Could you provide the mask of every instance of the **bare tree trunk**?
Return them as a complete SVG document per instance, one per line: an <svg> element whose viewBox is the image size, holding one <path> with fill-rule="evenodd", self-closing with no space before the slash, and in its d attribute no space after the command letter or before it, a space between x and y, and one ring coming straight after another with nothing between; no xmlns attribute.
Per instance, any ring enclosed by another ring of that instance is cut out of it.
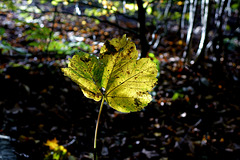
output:
<svg viewBox="0 0 240 160"><path fill-rule="evenodd" d="M218 14L218 19L216 20L217 32L215 37L213 41L213 50L216 56L217 61L220 62L220 57L223 50L223 29L222 31L223 21L224 11L227 5L228 0L222 0L220 4L220 6Z"/></svg>
<svg viewBox="0 0 240 160"><path fill-rule="evenodd" d="M189 3L189 1L187 0L185 0L184 3L182 14L181 19L181 26L180 31L183 31L184 27L185 16L187 11L187 7ZM182 34L180 35L182 40L184 37L184 33L180 33Z"/></svg>
<svg viewBox="0 0 240 160"><path fill-rule="evenodd" d="M165 23L164 28L164 33L167 34L168 30L168 19L169 11L171 10L172 6L172 0L168 0L164 13L164 19L163 17L164 21L164 25Z"/></svg>
<svg viewBox="0 0 240 160"><path fill-rule="evenodd" d="M181 6L181 18L180 18L178 32L177 33L178 37L181 37L182 25L183 25L185 24L181 22L184 21L184 15L185 17L183 10L184 12L184 6L185 5Z"/></svg>
<svg viewBox="0 0 240 160"><path fill-rule="evenodd" d="M156 33L158 32L161 27L161 25L157 25L156 28L157 29L153 32L152 37L152 41L148 43L150 44L148 45L152 45L153 44L152 48L155 49L158 47L163 36L167 35L168 29L168 16L169 12L171 9L173 2L172 0L168 0L167 4L165 8L163 16L164 28L164 33L158 35L156 39L154 38ZM153 45L154 40L155 42Z"/></svg>
<svg viewBox="0 0 240 160"><path fill-rule="evenodd" d="M193 65L199 64L198 63L204 56L205 51L208 39L207 38L208 33L209 29L209 19L210 15L209 17L210 7L211 5L209 4L209 0L202 0L201 9L201 15L202 31L201 38L198 49L196 53L195 61Z"/></svg>
<svg viewBox="0 0 240 160"><path fill-rule="evenodd" d="M141 0L137 0L138 10L138 21L140 24L139 34L140 38L141 50L141 57L146 57L149 50L149 46L146 38L146 14L145 16L146 11L144 7L143 9L143 1Z"/></svg>
<svg viewBox="0 0 240 160"><path fill-rule="evenodd" d="M126 5L126 0L123 0L123 11L124 15L126 12L125 3Z"/></svg>
<svg viewBox="0 0 240 160"><path fill-rule="evenodd" d="M195 15L196 17L197 4L197 0L190 0L189 18L189 26L186 39L186 47L184 52L183 57L188 64L190 60L191 49L192 43L192 38L194 25L196 20Z"/></svg>
<svg viewBox="0 0 240 160"><path fill-rule="evenodd" d="M165 8L164 15L164 19L166 19L170 10L170 9L172 5L172 0L168 0L167 4Z"/></svg>

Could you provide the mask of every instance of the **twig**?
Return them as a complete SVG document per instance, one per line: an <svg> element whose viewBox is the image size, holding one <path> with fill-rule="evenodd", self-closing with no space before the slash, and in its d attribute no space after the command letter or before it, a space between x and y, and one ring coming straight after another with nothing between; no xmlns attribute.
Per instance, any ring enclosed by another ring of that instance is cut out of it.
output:
<svg viewBox="0 0 240 160"><path fill-rule="evenodd" d="M123 30L127 31L136 35L139 36L139 33L137 31L130 29L122 27L115 23L113 23L107 20L103 20L95 16L82 15L78 15L68 12L64 11L60 12L52 11L42 11L42 14L50 13L54 12L55 14L55 12L59 14L66 14L74 16L83 17L85 17L95 19L101 22L101 23L105 23L116 27ZM35 12L31 12L24 10L20 10L21 12L28 13L33 13Z"/></svg>
<svg viewBox="0 0 240 160"><path fill-rule="evenodd" d="M98 8L103 9L109 11L111 11L111 9L103 8L104 7L96 4L91 4L91 5L87 3L82 2L78 2L79 4L88 6L94 8ZM137 17L127 15L123 13L121 13L117 11L115 11L114 14L123 16L123 17L137 21L139 20L136 18Z"/></svg>

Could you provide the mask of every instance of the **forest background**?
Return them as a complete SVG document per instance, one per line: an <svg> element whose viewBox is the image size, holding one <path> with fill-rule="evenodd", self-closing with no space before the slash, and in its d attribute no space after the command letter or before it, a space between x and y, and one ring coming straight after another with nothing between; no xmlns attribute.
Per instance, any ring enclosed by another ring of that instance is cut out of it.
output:
<svg viewBox="0 0 240 160"><path fill-rule="evenodd" d="M142 111L134 113L124 114L115 111L105 104L100 122L97 153L100 159L186 159L230 159L234 160L240 159L239 151L240 147L240 93L240 72L240 15L239 11L240 1L236 0L145 0L94 0L90 1L64 0L0 0L0 7L0 157L13 159L91 159L93 155L93 138L99 103L88 99L84 97L79 87L62 73L61 68L66 66L70 57L81 51L98 56L101 48L105 41L126 34L136 44L140 57L149 57L158 65L158 83L152 91L153 101Z"/></svg>

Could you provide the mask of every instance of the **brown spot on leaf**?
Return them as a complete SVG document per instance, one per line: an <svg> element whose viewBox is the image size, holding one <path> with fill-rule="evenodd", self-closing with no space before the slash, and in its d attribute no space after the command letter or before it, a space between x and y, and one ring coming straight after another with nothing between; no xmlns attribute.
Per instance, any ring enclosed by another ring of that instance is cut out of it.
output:
<svg viewBox="0 0 240 160"><path fill-rule="evenodd" d="M116 52L117 54L117 52L116 48L112 45L111 45L109 41L107 40L104 45L105 45L107 50L104 54L109 54L107 55L113 54L113 56Z"/></svg>
<svg viewBox="0 0 240 160"><path fill-rule="evenodd" d="M134 104L138 107L142 104L140 100L137 98L134 99Z"/></svg>
<svg viewBox="0 0 240 160"><path fill-rule="evenodd" d="M140 91L135 93L139 96L143 95L142 94L142 92Z"/></svg>
<svg viewBox="0 0 240 160"><path fill-rule="evenodd" d="M140 91L135 93L140 97L142 97L142 96L147 94L147 92L142 92Z"/></svg>
<svg viewBox="0 0 240 160"><path fill-rule="evenodd" d="M129 57L131 53L132 53L134 49L133 45L132 47L128 49L127 54Z"/></svg>
<svg viewBox="0 0 240 160"><path fill-rule="evenodd" d="M91 58L87 57L80 57L80 60L87 63L87 62L91 61Z"/></svg>

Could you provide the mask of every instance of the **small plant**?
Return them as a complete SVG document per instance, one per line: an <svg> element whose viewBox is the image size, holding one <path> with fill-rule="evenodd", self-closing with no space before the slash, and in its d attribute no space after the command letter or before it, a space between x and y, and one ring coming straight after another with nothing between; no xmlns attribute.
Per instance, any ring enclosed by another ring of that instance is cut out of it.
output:
<svg viewBox="0 0 240 160"><path fill-rule="evenodd" d="M70 155L69 151L68 153L67 150L68 149L64 148L64 146L58 144L58 142L56 138L52 139L54 140L47 140L47 144L46 142L45 145L50 147L48 148L52 151L45 155L45 156L44 160L60 160L69 159Z"/></svg>
<svg viewBox="0 0 240 160"><path fill-rule="evenodd" d="M156 75L158 71L155 63L148 58L142 58L137 61L138 55L135 44L128 39L125 34L122 38L115 38L111 40L107 40L101 49L99 58L93 55L81 52L83 53L74 55L70 61L67 68L62 68L62 70L66 76L70 77L71 79L79 85L84 95L88 98L94 99L96 101L102 100L100 107L98 118L96 124L95 136L94 141L94 148L96 151L96 145L97 133L100 116L102 109L104 101L106 101L111 107L120 112L134 112L142 110L152 99L151 95L148 93L155 85L157 81Z"/></svg>

